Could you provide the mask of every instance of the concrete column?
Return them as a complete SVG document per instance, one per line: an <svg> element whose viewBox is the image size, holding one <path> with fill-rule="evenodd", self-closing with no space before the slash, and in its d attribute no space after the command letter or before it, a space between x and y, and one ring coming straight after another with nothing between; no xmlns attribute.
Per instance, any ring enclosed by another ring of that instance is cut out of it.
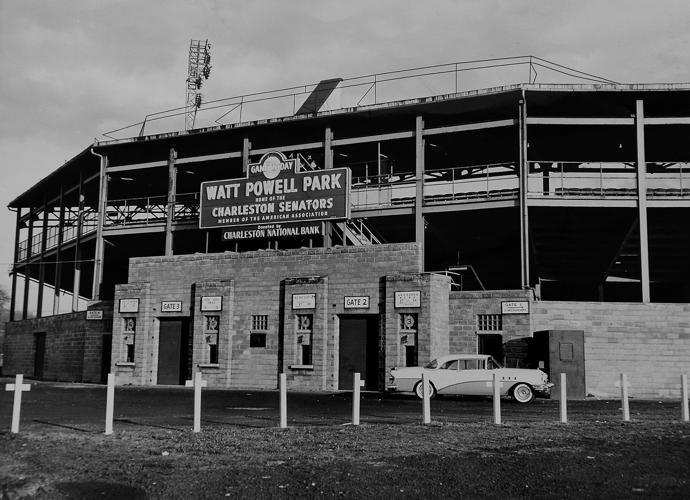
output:
<svg viewBox="0 0 690 500"><path fill-rule="evenodd" d="M177 168L175 161L177 157L177 154L174 148L170 148L168 164L168 178L167 209L165 244L165 256L173 256L173 236L172 227L174 215L176 192Z"/></svg>
<svg viewBox="0 0 690 500"><path fill-rule="evenodd" d="M330 127L326 127L324 141L324 169L333 169L333 155L332 146L333 134ZM331 231L332 222L324 222L323 227L324 232L323 239L323 247L327 248L332 246Z"/></svg>
<svg viewBox="0 0 690 500"><path fill-rule="evenodd" d="M14 257L12 271L12 277L9 321L15 321L16 296L17 272L18 253L21 218L21 208L17 208L17 212L15 228Z"/></svg>
<svg viewBox="0 0 690 500"><path fill-rule="evenodd" d="M519 189L520 240L521 270L521 286L524 290L530 286L529 279L530 275L529 264L529 235L528 212L528 199L527 195L528 185L528 176L529 170L527 154L526 103L524 97L519 102L519 166L518 164Z"/></svg>
<svg viewBox="0 0 690 500"><path fill-rule="evenodd" d="M638 197L639 228L640 250L641 280L642 301L646 303L650 302L650 288L649 265L648 242L647 207L646 161L645 156L644 113L644 106L642 100L636 100L636 107L635 121L636 131L637 155L637 175Z"/></svg>
<svg viewBox="0 0 690 500"><path fill-rule="evenodd" d="M108 161L107 156L101 156L100 161L100 170L98 208L96 243L94 258L94 270L91 296L92 300L100 300L100 290L103 278L103 264L104 252L103 229L107 207L108 177L106 172Z"/></svg>
<svg viewBox="0 0 690 500"><path fill-rule="evenodd" d="M424 270L424 256L425 230L424 226L425 222L422 212L424 191L424 144L423 131L424 125L422 116L417 116L415 122L415 174L416 178L415 191L415 242L419 244L421 249L420 255L421 261L421 269Z"/></svg>

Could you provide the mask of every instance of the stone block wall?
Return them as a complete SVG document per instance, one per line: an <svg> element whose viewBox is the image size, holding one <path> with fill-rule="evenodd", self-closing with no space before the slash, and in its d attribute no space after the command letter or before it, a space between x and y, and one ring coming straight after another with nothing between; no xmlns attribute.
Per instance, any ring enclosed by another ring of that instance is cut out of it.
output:
<svg viewBox="0 0 690 500"><path fill-rule="evenodd" d="M628 374L630 397L648 398L669 397L676 398L680 396L680 373L690 374L690 304L570 302L533 302L532 320L534 331L547 330L584 330L585 339L586 393L600 397L620 397L620 372Z"/></svg>
<svg viewBox="0 0 690 500"><path fill-rule="evenodd" d="M7 323L7 329L5 341L5 358L3 370L4 375L22 374L28 377L36 377L35 357L36 333L45 333L45 347L42 379L75 382L101 382L101 374L103 350L103 336L111 332L112 318L112 304L108 302L92 304L89 309L103 310L103 320L87 320L85 311Z"/></svg>

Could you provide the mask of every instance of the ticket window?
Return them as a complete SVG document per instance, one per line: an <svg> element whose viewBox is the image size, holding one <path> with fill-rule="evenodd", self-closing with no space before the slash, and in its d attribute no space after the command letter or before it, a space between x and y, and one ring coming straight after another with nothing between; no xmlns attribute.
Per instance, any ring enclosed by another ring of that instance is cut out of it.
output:
<svg viewBox="0 0 690 500"><path fill-rule="evenodd" d="M129 363L134 363L134 358L136 334L136 317L123 317L124 322L123 333L123 340L125 348L125 361Z"/></svg>
<svg viewBox="0 0 690 500"><path fill-rule="evenodd" d="M216 315L204 316L204 326L203 333L208 355L208 362L211 364L218 364L218 341L219 333L220 317Z"/></svg>
<svg viewBox="0 0 690 500"><path fill-rule="evenodd" d="M313 336L313 315L309 314L297 314L297 320L295 336L296 340L296 363L299 365L306 365L308 366L313 364L312 338Z"/></svg>
<svg viewBox="0 0 690 500"><path fill-rule="evenodd" d="M403 366L411 367L418 366L418 313L401 313L399 326L400 334L401 358Z"/></svg>

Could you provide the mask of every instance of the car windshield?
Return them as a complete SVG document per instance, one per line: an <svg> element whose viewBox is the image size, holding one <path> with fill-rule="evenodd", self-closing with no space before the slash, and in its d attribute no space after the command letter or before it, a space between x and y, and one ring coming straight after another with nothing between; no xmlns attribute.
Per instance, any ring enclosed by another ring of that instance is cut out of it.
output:
<svg viewBox="0 0 690 500"><path fill-rule="evenodd" d="M502 365L498 362L491 356L490 356L487 361L487 369L498 369L502 368Z"/></svg>

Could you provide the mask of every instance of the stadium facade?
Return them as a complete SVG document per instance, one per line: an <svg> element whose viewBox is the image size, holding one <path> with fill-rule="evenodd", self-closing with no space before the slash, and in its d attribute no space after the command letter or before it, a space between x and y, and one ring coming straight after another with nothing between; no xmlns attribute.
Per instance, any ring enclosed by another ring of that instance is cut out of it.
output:
<svg viewBox="0 0 690 500"><path fill-rule="evenodd" d="M111 370L122 384L179 384L200 369L213 386L237 388L276 388L279 373L286 371L292 388L310 390L349 389L353 372L361 372L369 390L384 390L392 366L420 364L446 352L489 352L510 366L536 366L572 374L572 397L615 394L618 373L629 372L634 396L674 396L690 363L690 156L688 147L690 86L677 84L601 84L523 84L326 111L308 110L289 116L193 130L95 142L9 204L17 212L12 287L12 317L7 329L4 372L49 379L99 381Z"/></svg>

